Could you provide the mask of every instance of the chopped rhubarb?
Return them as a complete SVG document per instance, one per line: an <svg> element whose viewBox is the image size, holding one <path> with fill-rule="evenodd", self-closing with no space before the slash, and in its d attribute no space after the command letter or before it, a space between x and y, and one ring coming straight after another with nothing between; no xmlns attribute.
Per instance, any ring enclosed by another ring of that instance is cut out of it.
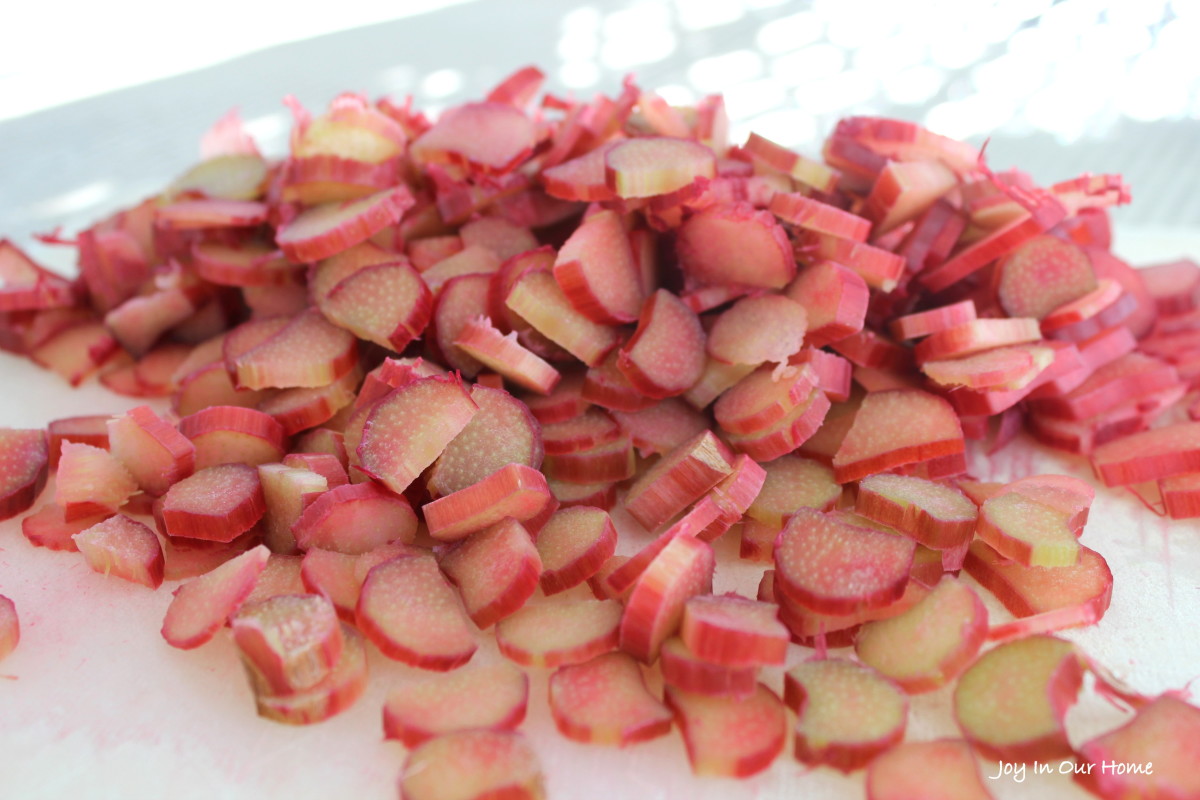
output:
<svg viewBox="0 0 1200 800"><path fill-rule="evenodd" d="M107 575L111 575L155 589L163 582L164 564L163 551L158 538L150 528L124 515L116 515L94 525L72 536L76 546L94 571Z"/></svg>
<svg viewBox="0 0 1200 800"><path fill-rule="evenodd" d="M417 518L409 502L404 497L394 495L372 481L336 487L305 501L303 510L291 526L297 546L305 550L316 547L352 555L362 554L391 542L412 543L417 531Z"/></svg>
<svg viewBox="0 0 1200 800"><path fill-rule="evenodd" d="M109 446L112 453L129 471L142 489L152 495L162 495L175 483L193 472L195 464L195 448L193 443L174 426L163 420L147 406L139 406L120 416L112 418L108 423Z"/></svg>
<svg viewBox="0 0 1200 800"><path fill-rule="evenodd" d="M486 317L478 317L466 323L453 343L455 347L505 378L526 389L543 394L549 394L561 377L557 370L540 357L519 343L515 332L501 334Z"/></svg>
<svg viewBox="0 0 1200 800"><path fill-rule="evenodd" d="M66 521L98 514L115 514L139 488L127 469L106 450L80 443L64 442L61 447L61 455L56 473L55 502L63 509ZM44 438L39 438L39 442L44 443Z"/></svg>
<svg viewBox="0 0 1200 800"><path fill-rule="evenodd" d="M626 510L648 530L654 530L674 517L715 485L732 471L732 454L713 433L706 431L667 454L630 487L625 503Z"/></svg>
<svg viewBox="0 0 1200 800"><path fill-rule="evenodd" d="M927 547L945 550L961 546L970 541L975 531L977 512L976 505L960 492L952 488L920 478L896 475L880 474L867 477L860 482L855 509L859 513L905 533Z"/></svg>
<svg viewBox="0 0 1200 800"><path fill-rule="evenodd" d="M605 184L620 198L638 198L669 194L691 184L699 178L712 178L715 174L715 161L712 151L703 145L693 141L668 137L640 137L623 141L606 151L604 158Z"/></svg>
<svg viewBox="0 0 1200 800"><path fill-rule="evenodd" d="M540 578L541 590L548 595L566 590L590 578L615 551L618 533L607 512L598 508L583 506L562 509L554 513L538 533L536 544L543 568Z"/></svg>
<svg viewBox="0 0 1200 800"><path fill-rule="evenodd" d="M162 635L171 646L183 649L195 648L209 641L251 593L258 577L265 568L270 554L265 546L259 545L251 550L180 586L175 592L162 626Z"/></svg>
<svg viewBox="0 0 1200 800"><path fill-rule="evenodd" d="M549 700L551 713L559 732L572 740L589 743L623 746L664 736L671 730L672 714L648 689L638 663L625 653L607 653L585 662L561 667L549 678Z"/></svg>
<svg viewBox="0 0 1200 800"><path fill-rule="evenodd" d="M202 470L174 484L163 497L157 513L161 518L165 533L170 536L221 542L230 542L249 529L265 514L266 504L256 468L243 464L223 464Z"/></svg>
<svg viewBox="0 0 1200 800"><path fill-rule="evenodd" d="M496 627L496 638L500 653L519 665L551 668L585 661L618 648L618 632L622 614L621 604L613 599L557 600L549 602L527 605L499 622Z"/></svg>
<svg viewBox="0 0 1200 800"><path fill-rule="evenodd" d="M873 759L867 768L866 787L868 800L908 800L917 796L925 800L992 800L992 795L985 787L973 750L966 741L959 739L940 739L932 741L910 742L901 743Z"/></svg>
<svg viewBox="0 0 1200 800"><path fill-rule="evenodd" d="M195 469L202 469L224 463L244 463L252 466L277 461L284 455L285 433L281 425L269 415L257 410L233 406L212 406L181 419L178 427L180 433L191 441L195 449Z"/></svg>
<svg viewBox="0 0 1200 800"><path fill-rule="evenodd" d="M1006 559L982 541L976 541L970 546L963 565L968 574L994 595L1018 620L993 627L988 638L1002 641L1019 636L1093 624L1103 617L1112 601L1113 576L1106 560L1098 553L1081 545L1078 562L1073 565L1054 567L1025 566Z"/></svg>
<svg viewBox="0 0 1200 800"><path fill-rule="evenodd" d="M775 693L758 683L751 694L744 698L717 696L693 693L668 684L665 700L674 713L681 729L693 772L698 775L744 778L761 772L768 768L784 748L787 736L787 719L784 705Z"/></svg>
<svg viewBox="0 0 1200 800"><path fill-rule="evenodd" d="M258 714L262 717L286 724L300 725L321 722L351 707L366 690L368 666L364 637L348 625L343 625L341 631L344 642L340 656L327 677L306 690L275 695L266 691L251 677Z"/></svg>
<svg viewBox="0 0 1200 800"><path fill-rule="evenodd" d="M863 625L855 640L855 650L860 660L894 681L909 693L932 691L952 680L974 660L987 635L987 613L980 597L967 585L947 576L928 595L902 614Z"/></svg>
<svg viewBox="0 0 1200 800"><path fill-rule="evenodd" d="M325 386L333 382L357 362L357 341L351 333L330 323L316 310L310 309L288 321L272 335L232 359L237 387L251 389ZM227 340L227 361L229 353Z"/></svg>
<svg viewBox="0 0 1200 800"><path fill-rule="evenodd" d="M433 311L433 296L422 277L408 263L397 262L366 267L343 279L322 299L318 298L318 307L330 321L362 338L398 352L424 331Z"/></svg>
<svg viewBox="0 0 1200 800"><path fill-rule="evenodd" d="M791 517L775 542L776 589L798 603L818 612L833 614L846 614L888 605L901 597L908 582L915 546L911 540L852 524L807 508L800 508Z"/></svg>
<svg viewBox="0 0 1200 800"><path fill-rule="evenodd" d="M111 515L105 514L93 515L67 521L62 508L53 502L43 505L37 512L28 515L21 520L22 533L32 545L53 550L76 552L78 548L73 538L75 534L102 522Z"/></svg>
<svg viewBox="0 0 1200 800"><path fill-rule="evenodd" d="M923 462L942 457L960 460L965 449L958 417L944 399L918 390L896 390L870 394L865 398L833 459L836 479L843 483L860 479L871 474L918 462Z"/></svg>
<svg viewBox="0 0 1200 800"><path fill-rule="evenodd" d="M311 689L330 674L342 655L344 642L341 625L331 602L320 595L303 594L275 596L255 603L244 603L229 620L234 640L246 668L269 694L282 695Z"/></svg>
<svg viewBox="0 0 1200 800"><path fill-rule="evenodd" d="M634 334L619 351L616 363L618 369L638 391L648 397L662 398L683 394L699 380L705 365L705 335L697 316L674 295L660 288L645 302Z"/></svg>
<svg viewBox="0 0 1200 800"><path fill-rule="evenodd" d="M1079 762L1073 771L1076 781L1098 796L1106 798L1146 797L1183 798L1200 794L1200 775L1194 766L1200 762L1200 709L1168 692L1139 709L1134 717L1121 727L1083 743L1078 749Z"/></svg>
<svg viewBox="0 0 1200 800"><path fill-rule="evenodd" d="M606 210L587 216L559 250L553 269L554 277L573 306L587 318L601 324L621 324L635 321L638 317L644 298L637 268L628 236L619 216L614 211Z"/></svg>
<svg viewBox="0 0 1200 800"><path fill-rule="evenodd" d="M508 518L521 522L533 520L551 508L554 502L545 478L537 469L511 462L477 483L429 503L421 508L431 536L442 541L456 541Z"/></svg>
<svg viewBox="0 0 1200 800"><path fill-rule="evenodd" d="M443 576L432 556L412 555L395 558L374 566L364 580L356 611L356 619L360 630L388 657L418 668L448 672L468 662L477 648L476 635L457 592Z"/></svg>
<svg viewBox="0 0 1200 800"><path fill-rule="evenodd" d="M504 103L483 102L462 104L445 112L433 126L412 143L410 150L415 158L429 162L460 164L487 174L500 174L508 171L529 154L535 143L535 133L532 121L520 110Z"/></svg>
<svg viewBox="0 0 1200 800"><path fill-rule="evenodd" d="M521 670L504 661L492 665L467 667L454 672L425 677L402 684L389 693L383 709L383 725L386 738L399 740L408 748L414 748L426 741L444 734L471 729L513 730L524 721L529 691L529 679Z"/></svg>
<svg viewBox="0 0 1200 800"><path fill-rule="evenodd" d="M731 284L776 289L785 287L796 274L796 265L791 246L784 231L771 214L755 210L745 203L726 208L715 206L689 217L679 229L676 244L680 265L690 285Z"/></svg>
<svg viewBox="0 0 1200 800"><path fill-rule="evenodd" d="M466 426L479 409L460 382L455 379L431 377L407 383L384 397L370 410L362 430L361 440L356 449L361 469L397 493L403 492L443 451Z"/></svg>
<svg viewBox="0 0 1200 800"><path fill-rule="evenodd" d="M311 207L278 228L276 242L290 260L296 263L310 262L331 256L365 240L389 225L394 225L405 211L413 206L415 200L406 186L381 191L361 199L342 202L331 202Z"/></svg>
<svg viewBox="0 0 1200 800"><path fill-rule="evenodd" d="M542 567L540 557L528 531L515 519L508 518L473 534L445 554L441 559L440 567L458 587L467 613L476 626L483 629L519 610L536 590Z"/></svg>
<svg viewBox="0 0 1200 800"><path fill-rule="evenodd" d="M507 731L467 730L437 736L414 748L409 754L400 778L400 800L483 800L490 798L509 800L541 800L545 797L544 780L540 763L533 749L519 733Z"/></svg>
<svg viewBox="0 0 1200 800"><path fill-rule="evenodd" d="M707 543L682 534L670 540L639 576L626 603L620 626L620 647L644 663L654 662L663 641L677 630L681 622L685 604L690 597L710 591L714 564L714 553Z"/></svg>
<svg viewBox="0 0 1200 800"><path fill-rule="evenodd" d="M788 645L788 630L776 617L777 606L748 599L732 594L718 596L700 595L693 597L685 604L680 633L681 638L689 651L701 659L721 666L736 667L783 663Z"/></svg>
<svg viewBox="0 0 1200 800"><path fill-rule="evenodd" d="M48 454L46 433L41 430L6 429L0 429L0 519L8 519L29 509L45 485L48 473Z"/></svg>
<svg viewBox="0 0 1200 800"><path fill-rule="evenodd" d="M470 389L471 398L479 409L468 424L447 445L426 475L427 486L435 497L451 494L478 483L502 467L511 464L521 464L537 469L542 463L543 449L537 423L526 406L505 391L476 385Z"/></svg>
<svg viewBox="0 0 1200 800"><path fill-rule="evenodd" d="M725 363L750 364L770 363L783 364L802 347L807 326L807 314L804 306L784 295L762 294L741 299L718 317L708 335L707 351L710 356Z"/></svg>
<svg viewBox="0 0 1200 800"><path fill-rule="evenodd" d="M806 661L785 672L785 704L797 713L795 736L795 755L800 762L813 765L825 764L847 773L864 767L875 757L901 741L907 725L908 700L897 686L869 667L843 659Z"/></svg>
<svg viewBox="0 0 1200 800"><path fill-rule="evenodd" d="M1068 757L1072 752L1063 727L1064 715L1074 702L1082 680L1083 662L1074 644L1051 636L1035 635L1000 645L984 654L961 675L954 693L955 717L966 738L984 755L997 760L1018 762L1041 761Z"/></svg>
<svg viewBox="0 0 1200 800"><path fill-rule="evenodd" d="M819 462L796 456L783 456L764 465L766 477L763 487L746 513L751 519L774 527L778 531L798 508L811 508L823 511L831 510L842 494L842 487L834 479L833 470Z"/></svg>
<svg viewBox="0 0 1200 800"><path fill-rule="evenodd" d="M506 307L544 336L589 366L599 364L606 354L620 343L620 334L615 328L594 322L576 310L549 270L532 269L516 280L505 301Z"/></svg>

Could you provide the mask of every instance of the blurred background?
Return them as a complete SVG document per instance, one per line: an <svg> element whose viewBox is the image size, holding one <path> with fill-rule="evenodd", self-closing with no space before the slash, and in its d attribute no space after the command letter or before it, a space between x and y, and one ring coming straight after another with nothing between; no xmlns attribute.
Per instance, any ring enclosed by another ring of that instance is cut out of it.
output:
<svg viewBox="0 0 1200 800"><path fill-rule="evenodd" d="M616 92L627 72L675 103L723 91L740 141L751 129L814 156L837 119L848 114L880 114L918 120L941 133L987 144L994 168L1020 167L1045 184L1085 172L1124 172L1136 201L1117 212L1118 250L1136 261L1141 242L1151 241L1153 252L1194 251L1200 220L1200 0L955 0L943 2L855 2L851 0L366 0L317 4L216 0L186 6L145 0L8 4L0 12L0 231L50 262L63 262L29 237L60 225L68 235L118 207L155 192L197 158L199 137L224 112L236 105L267 153L283 154L291 119L280 100L289 93L316 110L342 90L415 98L416 107L434 111L480 95L515 68L535 63L548 73L550 90L582 96Z"/></svg>

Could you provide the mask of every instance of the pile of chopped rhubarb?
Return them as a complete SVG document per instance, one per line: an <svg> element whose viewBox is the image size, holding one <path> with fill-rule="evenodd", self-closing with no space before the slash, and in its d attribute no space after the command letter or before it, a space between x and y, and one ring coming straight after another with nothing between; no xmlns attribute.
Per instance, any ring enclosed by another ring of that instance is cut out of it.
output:
<svg viewBox="0 0 1200 800"><path fill-rule="evenodd" d="M529 705L547 703L556 728L570 740L619 747L679 734L696 775L750 777L783 758L848 772L865 770L869 798L988 798L977 761L1153 762L1152 774L1080 774L1080 782L1102 798L1200 796L1200 712L1180 690L1148 698L1123 687L1058 630L1101 623L1113 592L1112 572L1084 536L1095 489L1076 477L1042 474L994 484L967 475L968 447L994 453L1025 429L1043 444L1088 458L1105 487L1129 487L1170 518L1200 517L1200 420L1189 393L1200 381L1200 265L1184 260L1137 271L1111 253L1109 209L1131 199L1120 176L1090 174L1042 188L1020 170L992 171L979 150L904 121L856 116L840 121L815 159L756 135L734 145L721 96L678 108L627 79L618 94L585 102L542 92L543 74L532 66L432 121L409 103L344 94L315 116L289 98L295 121L286 158L266 158L232 113L202 137L201 161L156 195L77 234L78 278L61 277L0 240L0 344L77 384L92 377L126 398L167 398L116 416L58 418L44 430L0 429L0 519L20 515L30 545L78 553L94 571L175 594L161 626L165 644L186 650L226 636L239 653L258 714L286 724L316 724L352 706L365 691L369 650L429 673L388 696L380 733L406 748L399 793L409 800L543 797L540 757L520 730ZM1089 673L1089 686L1133 711L1124 726L1081 744L1069 741L1063 724ZM951 686L958 738L905 741L911 696ZM740 557L762 572L757 597L712 593L718 537L740 537ZM18 644L17 609L0 596L0 657ZM1012 618L990 621L983 593L992 593ZM548 696L530 698L530 674L548 675ZM482 645L504 657L471 663Z"/></svg>

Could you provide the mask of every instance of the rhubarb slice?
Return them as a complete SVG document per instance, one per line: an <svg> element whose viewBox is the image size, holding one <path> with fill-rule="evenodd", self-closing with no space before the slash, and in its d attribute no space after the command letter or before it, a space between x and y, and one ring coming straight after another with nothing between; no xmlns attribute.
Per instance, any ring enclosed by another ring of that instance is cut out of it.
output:
<svg viewBox="0 0 1200 800"><path fill-rule="evenodd" d="M607 653L585 662L561 667L549 679L549 699L551 714L559 731L569 739L587 743L622 746L650 740L670 733L672 714L648 689L639 666L633 658L623 653Z"/></svg>
<svg viewBox="0 0 1200 800"><path fill-rule="evenodd" d="M855 508L858 513L903 532L927 547L945 550L961 546L968 542L974 534L978 512L976 505L959 491L941 484L915 477L881 474L867 477L860 482Z"/></svg>
<svg viewBox="0 0 1200 800"><path fill-rule="evenodd" d="M665 456L638 479L630 489L625 502L626 510L648 530L653 530L670 520L732 472L732 455L722 442L711 432L705 431Z"/></svg>
<svg viewBox="0 0 1200 800"><path fill-rule="evenodd" d="M516 520L510 517L472 535L442 557L440 567L458 587L468 614L477 627L484 629L520 609L536 589L542 566L538 552L527 530Z"/></svg>
<svg viewBox="0 0 1200 800"><path fill-rule="evenodd" d="M795 734L795 755L800 762L813 765L827 765L846 773L862 768L874 758L902 740L907 722L908 700L900 689L869 667L841 659L806 661L785 672L785 704L798 713Z"/></svg>
<svg viewBox="0 0 1200 800"><path fill-rule="evenodd" d="M72 536L76 546L94 571L107 575L111 574L128 581L156 589L163 582L164 564L163 551L157 536L147 526L124 515L115 515Z"/></svg>
<svg viewBox="0 0 1200 800"><path fill-rule="evenodd" d="M466 426L478 411L478 407L458 380L429 377L408 383L388 394L373 407L366 419L357 451L361 469L398 494L403 492L443 451Z"/></svg>
<svg viewBox="0 0 1200 800"><path fill-rule="evenodd" d="M1082 680L1083 664L1074 644L1051 636L1037 635L1002 644L984 654L960 677L954 693L955 716L965 736L981 753L996 760L1022 762L1067 758L1072 752L1063 727L1065 713L1074 702Z"/></svg>
<svg viewBox="0 0 1200 800"><path fill-rule="evenodd" d="M718 665L730 667L782 664L787 653L788 631L778 619L776 605L747 599L734 594L719 595L699 595L691 598L685 605L680 632L681 639L691 653L702 659Z"/></svg>
<svg viewBox="0 0 1200 800"><path fill-rule="evenodd" d="M965 448L958 416L944 399L918 390L895 390L869 394L863 401L846 436L833 459L836 478L840 483L847 483L873 474L909 464L948 456L960 462Z"/></svg>
<svg viewBox="0 0 1200 800"><path fill-rule="evenodd" d="M577 506L556 511L538 533L536 544L543 568L539 581L543 592L548 595L567 590L589 579L615 551L618 533L607 512L599 508Z"/></svg>
<svg viewBox="0 0 1200 800"><path fill-rule="evenodd" d="M171 536L220 542L230 542L249 529L265 514L266 504L256 468L243 464L223 464L200 471L174 484L163 497L158 512L165 532Z"/></svg>
<svg viewBox="0 0 1200 800"><path fill-rule="evenodd" d="M31 507L45 485L48 473L48 454L46 434L41 430L0 429L0 520L10 518L27 510Z"/></svg>
<svg viewBox="0 0 1200 800"><path fill-rule="evenodd" d="M368 671L366 646L363 636L351 627L343 625L341 630L344 643L341 655L328 675L309 689L277 695L267 692L251 677L258 715L277 722L296 725L311 724L323 721L351 707L365 691Z"/></svg>
<svg viewBox="0 0 1200 800"><path fill-rule="evenodd" d="M784 705L775 693L758 683L751 694L744 698L725 697L693 693L668 685L666 689L666 702L673 711L681 729L692 770L696 775L745 778L766 770L783 750L787 736L787 717Z"/></svg>
<svg viewBox="0 0 1200 800"><path fill-rule="evenodd" d="M309 208L290 221L279 226L276 235L276 242L290 260L296 263L310 262L329 257L367 239L387 226L396 224L403 213L414 205L414 198L406 186L384 190L358 200L326 203Z"/></svg>
<svg viewBox="0 0 1200 800"><path fill-rule="evenodd" d="M855 525L811 509L801 508L794 513L777 539L775 545L776 590L807 608L826 614L847 614L887 606L901 597L908 582L915 549L913 541L897 535Z"/></svg>
<svg viewBox="0 0 1200 800"><path fill-rule="evenodd" d="M1083 743L1078 749L1079 761L1073 772L1076 781L1098 796L1105 798L1125 798L1142 797L1181 798L1200 795L1200 775L1194 766L1200 762L1200 709L1169 693L1157 698L1137 711L1136 715L1120 728Z"/></svg>
<svg viewBox="0 0 1200 800"><path fill-rule="evenodd" d="M528 522L550 512L555 502L543 474L537 470L522 464L511 463L501 468L480 482L426 504L422 510L429 533L433 538L443 541L455 541L496 524L507 518L522 522Z"/></svg>
<svg viewBox="0 0 1200 800"><path fill-rule="evenodd" d="M860 660L894 681L909 693L927 692L939 688L960 674L974 659L987 636L987 612L977 594L967 585L948 577L939 582L932 592L907 611L892 618L865 623L855 639L855 650Z"/></svg>
<svg viewBox="0 0 1200 800"><path fill-rule="evenodd" d="M588 319L601 324L621 324L636 321L644 299L637 269L628 236L620 218L614 211L604 210L587 216L561 247L553 267L554 277L573 306Z"/></svg>
<svg viewBox="0 0 1200 800"><path fill-rule="evenodd" d="M265 568L270 554L265 546L259 545L251 550L180 586L175 592L164 619L162 635L171 646L183 649L195 648L209 641L251 593L258 577Z"/></svg>
<svg viewBox="0 0 1200 800"><path fill-rule="evenodd" d="M476 484L506 465L521 464L537 469L542 465L543 447L538 425L527 406L503 390L476 385L469 392L479 409L468 424L448 444L426 475L426 486L435 497L448 495Z"/></svg>
<svg viewBox="0 0 1200 800"><path fill-rule="evenodd" d="M302 594L298 595L279 595L254 603L244 603L230 619L230 628L244 665L253 674L255 683L265 687L268 694L281 695L311 689L330 675L343 653L344 641L341 625L331 601L318 595Z"/></svg>
<svg viewBox="0 0 1200 800"><path fill-rule="evenodd" d="M796 275L796 262L785 232L769 212L756 211L746 203L729 207L714 206L689 217L679 228L676 244L680 265L690 283L699 286L715 284L731 284L776 289L782 289Z"/></svg>
<svg viewBox="0 0 1200 800"><path fill-rule="evenodd" d="M483 800L490 798L509 800L545 800L545 789L541 766L533 749L519 733L504 731L470 730L441 735L424 742L409 753L400 780L400 800Z"/></svg>
<svg viewBox="0 0 1200 800"><path fill-rule="evenodd" d="M660 288L644 303L636 331L619 352L616 364L620 371L639 392L648 397L660 399L682 394L699 380L705 365L705 336L698 317L672 293Z"/></svg>
<svg viewBox="0 0 1200 800"><path fill-rule="evenodd" d="M691 184L699 178L712 178L715 174L715 159L711 150L698 142L668 137L639 137L621 142L607 151L604 157L605 183L620 198L637 198L668 194Z"/></svg>
<svg viewBox="0 0 1200 800"><path fill-rule="evenodd" d="M685 604L690 597L710 591L715 557L710 545L690 536L683 535L672 538L645 569L635 583L627 601L620 628L621 648L646 664L656 659L662 642L676 631L681 622Z"/></svg>
<svg viewBox="0 0 1200 800"><path fill-rule="evenodd" d="M408 500L392 494L377 484L369 482L340 486L324 492L312 499L293 523L292 530L297 546L305 550L316 547L357 556L392 542L411 543L416 536L418 520Z"/></svg>
<svg viewBox="0 0 1200 800"><path fill-rule="evenodd" d="M973 752L968 742L958 739L940 739L931 741L901 743L872 760L867 769L866 788L868 800L908 800L917 797L927 800L992 800L992 795L985 787Z"/></svg>
<svg viewBox="0 0 1200 800"><path fill-rule="evenodd" d="M398 740L411 749L435 737L452 732L476 729L515 730L525 718L529 689L529 678L519 669L504 661L490 665L470 667L405 683L392 690L388 695L383 710L383 723L385 738Z"/></svg>
<svg viewBox="0 0 1200 800"><path fill-rule="evenodd" d="M412 555L397 558L374 566L364 580L356 611L357 627L388 657L419 668L437 671L449 671L469 662L477 647L476 636L456 591L449 585L432 556Z"/></svg>
<svg viewBox="0 0 1200 800"><path fill-rule="evenodd" d="M596 656L616 649L618 645L618 632L622 614L622 604L612 599L556 600L552 602L527 605L499 622L496 627L496 639L500 652L506 657L523 666L551 668L586 661Z"/></svg>

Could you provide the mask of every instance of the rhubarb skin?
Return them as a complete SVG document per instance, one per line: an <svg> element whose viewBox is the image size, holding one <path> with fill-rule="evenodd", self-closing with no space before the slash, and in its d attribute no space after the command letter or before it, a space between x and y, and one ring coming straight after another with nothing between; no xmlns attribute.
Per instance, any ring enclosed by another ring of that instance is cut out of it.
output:
<svg viewBox="0 0 1200 800"><path fill-rule="evenodd" d="M0 520L10 518L29 509L43 489L47 480L49 456L45 431L39 430L0 429Z"/></svg>

